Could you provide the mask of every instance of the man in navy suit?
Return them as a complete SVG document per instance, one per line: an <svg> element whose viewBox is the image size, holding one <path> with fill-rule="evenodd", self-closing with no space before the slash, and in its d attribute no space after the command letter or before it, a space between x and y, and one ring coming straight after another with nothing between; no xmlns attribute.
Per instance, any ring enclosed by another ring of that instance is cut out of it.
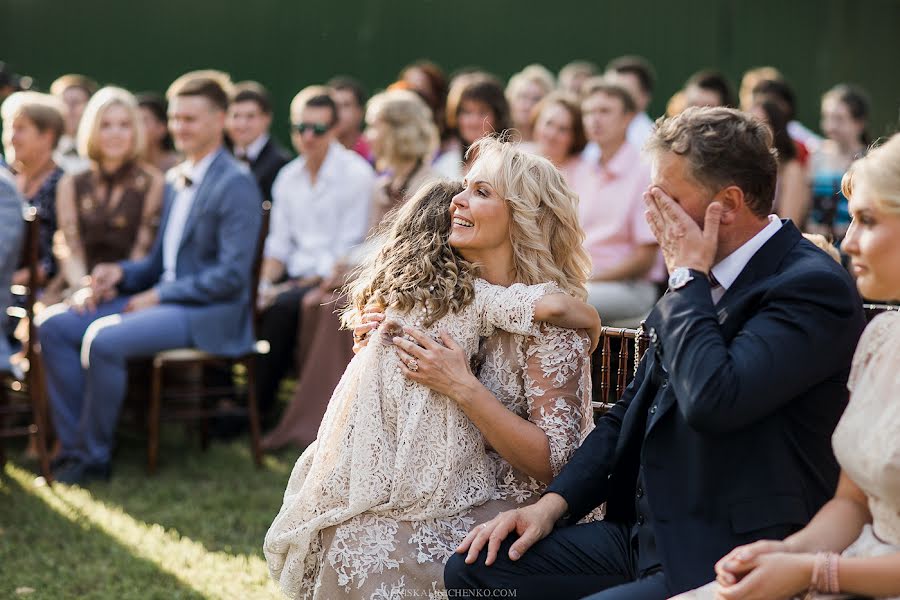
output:
<svg viewBox="0 0 900 600"><path fill-rule="evenodd" d="M111 451L120 407L126 392L126 361L172 348L193 347L223 355L239 355L251 349L253 342L249 301L252 267L261 219L261 196L253 177L223 148L223 132L228 99L228 77L215 71L190 72L174 82L168 91L170 128L178 148L187 159L168 173L169 186L159 231L151 252L142 260L97 265L92 274L92 285L78 294L81 304L74 309L50 308L39 327L52 414L63 450L53 474L58 481L72 484L109 476Z"/></svg>
<svg viewBox="0 0 900 600"><path fill-rule="evenodd" d="M763 538L782 538L802 527L834 493L839 470L830 448L830 436L847 402L846 382L855 345L865 324L861 304L852 279L837 263L806 240L790 221L781 221L771 213L777 169L766 127L742 112L723 108L690 109L661 123L648 142L653 161L653 184L645 197L648 219L661 244L670 273L669 290L645 321L652 343L624 397L604 416L536 504L503 513L471 531L445 569L445 579L452 598L476 589L515 589L517 598L663 599L713 580L713 564L733 547ZM574 524L605 502L605 520Z"/></svg>
<svg viewBox="0 0 900 600"><path fill-rule="evenodd" d="M264 200L272 200L272 185L278 173L291 159L290 154L269 134L272 120L272 105L268 91L256 81L245 81L235 85L234 93L230 101L226 123L226 132L230 141L234 156L247 164L258 183Z"/></svg>

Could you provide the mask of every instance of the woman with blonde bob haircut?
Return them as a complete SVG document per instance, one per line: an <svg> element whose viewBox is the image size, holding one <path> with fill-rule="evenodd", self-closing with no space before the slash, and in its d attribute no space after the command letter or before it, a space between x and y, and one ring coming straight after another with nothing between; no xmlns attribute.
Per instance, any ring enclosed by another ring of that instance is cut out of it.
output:
<svg viewBox="0 0 900 600"><path fill-rule="evenodd" d="M471 364L459 342L445 331L438 341L420 329L407 327L394 342L404 377L424 385L454 402L481 433L494 467L496 489L490 500L458 512L455 516L412 527L407 523L371 519L348 523L340 534L341 552L333 566L353 597L369 597L373 588L396 589L402 577L407 596L415 588L423 598L443 590L443 566L474 523L483 522L503 510L534 503L593 426L590 398L589 339L583 332L542 324L534 335L520 335L498 330L485 339ZM452 224L448 244L467 262L477 266L479 277L496 286L551 282L573 297L583 300L590 262L582 247L583 233L577 222L577 198L550 161L526 153L510 143L484 137L470 148L472 165L462 191L453 197L449 207ZM366 337L385 319L380 309L370 307L354 330L358 348L366 344ZM363 537L376 535L410 541L386 547L375 565ZM392 564L392 568L376 573L380 564Z"/></svg>
<svg viewBox="0 0 900 600"><path fill-rule="evenodd" d="M75 175L66 175L59 183L56 206L59 229L53 248L70 291L87 284L86 277L97 263L139 259L147 254L154 241L163 200L164 176L158 169L141 161L145 140L142 120L135 97L124 89L105 86L89 100L78 129L77 144L81 154L90 160L90 169Z"/></svg>
<svg viewBox="0 0 900 600"><path fill-rule="evenodd" d="M900 312L890 310L872 319L857 346L848 383L851 399L832 436L832 445L842 472L834 498L824 505L805 528L781 541L765 540L736 548L716 563L717 582L677 597L681 600L699 599L734 600L753 598L805 598L815 600L862 597L895 600L900 599L900 451L900 377L896 374L900 359ZM848 199L852 220L841 248L849 255L859 291L865 298L897 301L900 297L900 134L895 134L890 140L853 164L842 180L843 193Z"/></svg>

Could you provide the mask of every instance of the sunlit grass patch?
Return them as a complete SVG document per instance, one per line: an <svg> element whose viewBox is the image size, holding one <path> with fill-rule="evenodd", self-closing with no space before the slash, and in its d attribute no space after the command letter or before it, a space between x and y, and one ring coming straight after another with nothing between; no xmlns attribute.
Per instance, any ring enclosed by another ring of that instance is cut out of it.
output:
<svg viewBox="0 0 900 600"><path fill-rule="evenodd" d="M179 436L167 436L160 451L160 474L152 478L145 473L142 441L125 442L115 458L112 481L89 483L85 489L75 486L34 486L34 473L20 462L10 461L0 479L0 598L137 598L280 598L274 584L270 581L261 549L263 536L280 505L284 487L297 452L289 451L278 457L268 457L264 469L254 468L245 438L228 444L214 444L206 454Z"/></svg>

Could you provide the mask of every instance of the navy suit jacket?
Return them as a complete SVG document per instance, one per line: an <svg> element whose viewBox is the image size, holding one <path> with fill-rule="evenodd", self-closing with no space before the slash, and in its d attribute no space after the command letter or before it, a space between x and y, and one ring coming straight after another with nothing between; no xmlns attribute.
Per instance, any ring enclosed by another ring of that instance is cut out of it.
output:
<svg viewBox="0 0 900 600"><path fill-rule="evenodd" d="M281 146L275 139L270 137L260 152L255 161L250 164L250 169L257 181L264 199L271 200L271 194L272 186L277 175L281 169L291 160L291 156L286 149Z"/></svg>
<svg viewBox="0 0 900 600"><path fill-rule="evenodd" d="M198 349L226 356L235 356L248 352L255 342L252 329L250 299L251 277L261 222L261 197L256 183L250 174L226 151L220 150L210 165L195 194L184 229L177 256L175 281L162 282L163 267L162 242L175 194L172 185L168 186L159 230L151 252L142 260L122 262L123 278L118 287L122 293L134 294L156 286L162 303L183 304L188 311L192 338ZM170 184L176 178L179 168L175 167L167 174Z"/></svg>
<svg viewBox="0 0 900 600"><path fill-rule="evenodd" d="M23 201L16 187L12 176L3 170L0 174L0 373L9 369L9 362L10 348L6 336L6 311L12 302L10 287L12 277L18 265L24 236Z"/></svg>
<svg viewBox="0 0 900 600"><path fill-rule="evenodd" d="M672 593L696 587L714 579L713 564L735 546L766 537L783 537L805 525L834 492L839 472L829 441L848 399L846 383L854 350L865 323L861 302L852 279L840 265L805 239L789 221L759 249L716 306L712 303L709 282L701 277L663 296L645 322L652 342L623 398L603 418L546 491L561 494L568 502L570 523L606 501L608 521L634 524L637 471L643 465L645 490L658 552Z"/></svg>

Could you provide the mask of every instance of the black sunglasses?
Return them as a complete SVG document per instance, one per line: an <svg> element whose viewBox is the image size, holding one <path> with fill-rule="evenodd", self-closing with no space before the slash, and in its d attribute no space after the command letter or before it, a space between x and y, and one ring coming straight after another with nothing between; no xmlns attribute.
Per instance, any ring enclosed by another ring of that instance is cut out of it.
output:
<svg viewBox="0 0 900 600"><path fill-rule="evenodd" d="M331 125L318 123L310 123L302 122L293 124L292 127L295 131L302 135L307 131L311 131L317 137L323 136L325 134L331 129Z"/></svg>

